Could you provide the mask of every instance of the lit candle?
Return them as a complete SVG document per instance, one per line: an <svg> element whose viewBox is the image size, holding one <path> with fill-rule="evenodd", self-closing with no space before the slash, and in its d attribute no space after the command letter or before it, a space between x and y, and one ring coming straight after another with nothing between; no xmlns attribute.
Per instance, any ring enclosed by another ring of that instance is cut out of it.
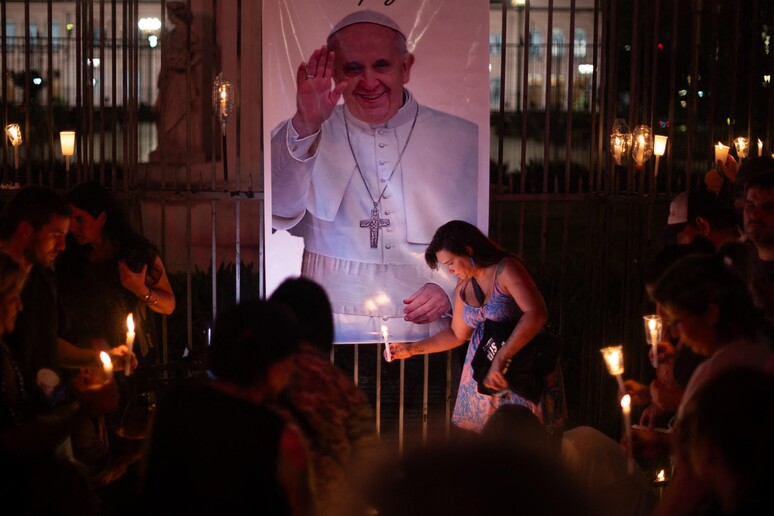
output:
<svg viewBox="0 0 774 516"><path fill-rule="evenodd" d="M66 172L69 171L70 158L74 153L75 135L75 131L60 131L60 144L62 153L65 158L66 166Z"/></svg>
<svg viewBox="0 0 774 516"><path fill-rule="evenodd" d="M223 118L227 117L227 100L228 96L226 88L224 84L220 89L220 116Z"/></svg>
<svg viewBox="0 0 774 516"><path fill-rule="evenodd" d="M610 346L612 347L607 347L600 350L602 354L610 374L616 378L619 388L622 393L626 392L622 377L624 372L623 357L623 346Z"/></svg>
<svg viewBox="0 0 774 516"><path fill-rule="evenodd" d="M391 353L388 340L388 329L386 325L382 325L381 330L385 347L386 362L392 362L393 359Z"/></svg>
<svg viewBox="0 0 774 516"><path fill-rule="evenodd" d="M621 398L621 404L627 443L628 443L627 450L627 470L629 475L634 474L634 463L632 451L632 447L631 416L631 396L627 394Z"/></svg>
<svg viewBox="0 0 774 516"><path fill-rule="evenodd" d="M614 143L614 158L617 165L621 165L622 148L621 139L618 137L616 137Z"/></svg>
<svg viewBox="0 0 774 516"><path fill-rule="evenodd" d="M646 335L648 339L648 343L652 348L652 357L651 362L654 368L658 365L657 353L658 351L658 344L661 339L662 323L660 315L649 315L643 317L645 323Z"/></svg>
<svg viewBox="0 0 774 516"><path fill-rule="evenodd" d="M724 145L720 141L715 147L715 163L719 162L724 164L727 158L729 147Z"/></svg>
<svg viewBox="0 0 774 516"><path fill-rule="evenodd" d="M640 134L638 137L638 146L637 153L635 158L636 166L639 167L643 167L644 163L644 153L646 142L644 136Z"/></svg>
<svg viewBox="0 0 774 516"><path fill-rule="evenodd" d="M135 337L135 326L133 321L133 317L132 313L129 313L126 320L127 329L126 338L126 345L128 349L128 353L126 357L126 360L124 372L126 376L131 375L131 356L133 348L133 344Z"/></svg>
<svg viewBox="0 0 774 516"><path fill-rule="evenodd" d="M14 162L14 167L17 171L19 167L18 162L18 147L22 142L22 135L20 127L18 124L10 124L6 126L6 135L11 143L13 148Z"/></svg>
<svg viewBox="0 0 774 516"><path fill-rule="evenodd" d="M757 140L758 148L758 155L759 157L762 156L763 148L763 142L759 139Z"/></svg>
<svg viewBox="0 0 774 516"><path fill-rule="evenodd" d="M113 378L113 365L110 357L107 353L103 351L99 355L101 361L103 365L103 369L105 377L105 383L109 383Z"/></svg>
<svg viewBox="0 0 774 516"><path fill-rule="evenodd" d="M737 137L734 141L735 146L737 151L737 155L740 159L740 160L747 157L749 140L744 137Z"/></svg>

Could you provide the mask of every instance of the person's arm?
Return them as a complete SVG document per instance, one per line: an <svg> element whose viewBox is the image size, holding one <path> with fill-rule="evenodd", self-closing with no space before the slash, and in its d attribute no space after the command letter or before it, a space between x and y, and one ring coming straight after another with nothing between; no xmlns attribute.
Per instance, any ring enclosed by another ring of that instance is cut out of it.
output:
<svg viewBox="0 0 774 516"><path fill-rule="evenodd" d="M508 383L502 372L507 360L517 353L542 329L548 318L548 312L543 297L529 273L521 261L515 258L507 258L502 262L502 270L498 275L498 281L504 293L511 296L523 314L504 346L499 351L495 357L483 385L493 390L500 390L508 388Z"/></svg>
<svg viewBox="0 0 774 516"><path fill-rule="evenodd" d="M57 362L60 367L69 368L98 367L102 367L102 363L99 357L100 350L94 347L82 348L76 346L66 340L61 338L57 338ZM107 351L116 370L123 368L126 360L131 360L133 370L137 365L137 360L135 355L129 352L128 347L124 344L111 348Z"/></svg>
<svg viewBox="0 0 774 516"><path fill-rule="evenodd" d="M459 346L469 339L472 333L472 329L463 320L464 304L459 294L462 285L460 282L455 293L455 303L453 311L451 326L425 339L409 343L389 343L390 351L394 359L404 359L415 355L442 352Z"/></svg>
<svg viewBox="0 0 774 516"><path fill-rule="evenodd" d="M166 315L170 315L174 310L176 301L164 267L160 257L156 256L153 267L161 272L160 278L156 284L148 286L147 264L141 271L136 273L130 270L124 260L119 261L119 272L122 285L151 309L156 312Z"/></svg>
<svg viewBox="0 0 774 516"><path fill-rule="evenodd" d="M280 438L277 468L277 477L286 495L292 514L296 516L313 514L313 510L309 477L308 459L306 449L299 432L291 425L286 425Z"/></svg>

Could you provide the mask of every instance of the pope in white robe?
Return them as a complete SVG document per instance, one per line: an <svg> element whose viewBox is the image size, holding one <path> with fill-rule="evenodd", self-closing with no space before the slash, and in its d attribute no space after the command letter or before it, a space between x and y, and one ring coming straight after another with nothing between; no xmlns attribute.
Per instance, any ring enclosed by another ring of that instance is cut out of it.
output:
<svg viewBox="0 0 774 516"><path fill-rule="evenodd" d="M308 62L300 64L297 75L297 113L272 132L272 208L274 229L286 229L304 238L303 274L324 286L333 306L337 343L381 341L381 327L387 326L390 341L412 341L428 337L447 326L455 280L443 270L432 271L424 262L424 251L438 226L454 218L476 224L478 127L470 121L420 105L405 88L415 58L406 49L405 37L393 20L372 11L357 11L334 26L327 44L314 52ZM343 94L344 105L336 105Z"/></svg>

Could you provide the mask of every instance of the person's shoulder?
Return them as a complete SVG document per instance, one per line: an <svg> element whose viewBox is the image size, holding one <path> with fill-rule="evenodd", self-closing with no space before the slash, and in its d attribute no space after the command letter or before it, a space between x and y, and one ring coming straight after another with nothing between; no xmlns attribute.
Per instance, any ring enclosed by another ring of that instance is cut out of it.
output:
<svg viewBox="0 0 774 516"><path fill-rule="evenodd" d="M429 107L423 104L420 104L420 118L424 122L447 124L470 130L476 130L478 126L473 122L460 116L453 114Z"/></svg>

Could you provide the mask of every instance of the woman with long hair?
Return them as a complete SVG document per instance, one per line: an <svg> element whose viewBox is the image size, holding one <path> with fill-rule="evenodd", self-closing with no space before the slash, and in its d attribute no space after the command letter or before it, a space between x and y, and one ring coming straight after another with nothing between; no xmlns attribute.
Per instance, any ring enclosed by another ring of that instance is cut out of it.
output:
<svg viewBox="0 0 774 516"><path fill-rule="evenodd" d="M510 403L527 406L549 429L564 426L566 418L561 372L557 366L549 377L538 402L528 400L512 391L504 375L506 364L542 330L548 318L548 312L543 298L522 260L485 236L476 226L463 221L454 220L438 228L425 253L425 259L429 267L436 269L441 265L458 278L450 327L426 339L411 343L390 343L390 352L394 358L402 359L415 355L445 351L461 345L470 340L462 371L452 422L462 429L480 431L488 418L501 405ZM484 323L487 319L494 321L517 321L512 332L494 358L483 383L490 390L500 392L502 396L492 396L480 393L478 384L474 378L471 363L482 338Z"/></svg>

